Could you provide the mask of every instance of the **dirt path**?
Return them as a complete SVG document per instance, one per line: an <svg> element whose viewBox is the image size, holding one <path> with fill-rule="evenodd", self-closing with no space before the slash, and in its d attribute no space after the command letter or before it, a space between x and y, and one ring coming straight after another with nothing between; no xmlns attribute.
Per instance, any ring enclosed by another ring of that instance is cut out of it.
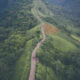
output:
<svg viewBox="0 0 80 80"><path fill-rule="evenodd" d="M38 43L34 49L32 53L31 62L31 67L30 71L29 80L35 80L35 76L36 66L36 54L37 50L40 46L46 39L46 36L44 30L44 24L41 19L39 15L38 14L37 9L36 9L38 1L36 0L35 0L34 5L35 3L34 10L34 11L38 20L42 23L41 26L41 30L43 38L39 43L38 41Z"/></svg>

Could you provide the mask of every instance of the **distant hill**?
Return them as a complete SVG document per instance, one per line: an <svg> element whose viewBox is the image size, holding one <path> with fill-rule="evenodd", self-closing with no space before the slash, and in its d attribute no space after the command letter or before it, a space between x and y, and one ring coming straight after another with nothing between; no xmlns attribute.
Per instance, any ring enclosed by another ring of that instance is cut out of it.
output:
<svg viewBox="0 0 80 80"><path fill-rule="evenodd" d="M7 5L8 7L8 0L0 0L0 9L2 9L6 7Z"/></svg>
<svg viewBox="0 0 80 80"><path fill-rule="evenodd" d="M73 14L79 16L80 12L79 8L80 10L80 0L48 0L48 2L54 5L60 6L67 9L68 10Z"/></svg>
<svg viewBox="0 0 80 80"><path fill-rule="evenodd" d="M10 6L15 2L17 1L15 0L0 0L0 12L4 10L6 8ZM19 0L19 1L20 1L21 0Z"/></svg>

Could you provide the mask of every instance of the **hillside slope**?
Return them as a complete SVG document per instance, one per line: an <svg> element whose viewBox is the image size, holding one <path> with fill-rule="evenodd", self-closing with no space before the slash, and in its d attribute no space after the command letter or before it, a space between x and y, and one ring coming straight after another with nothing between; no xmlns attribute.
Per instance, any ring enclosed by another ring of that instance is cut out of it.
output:
<svg viewBox="0 0 80 80"><path fill-rule="evenodd" d="M27 80L28 78L30 66L30 60L32 51L37 43L41 38L40 25L38 25L38 21L37 20L33 15L31 11L31 10L33 6L33 1L31 0L19 0L19 1L17 0L14 5L12 5L9 7L8 8L6 7L3 13L3 14L0 15L0 80Z"/></svg>
<svg viewBox="0 0 80 80"><path fill-rule="evenodd" d="M71 17L71 13L70 13L66 10L68 9L65 5L64 9L62 6L64 5L61 6L61 3L65 0L54 0L53 3L49 3L45 0L44 3L47 9L48 10L52 12L50 13L54 15L46 15L44 11L46 11L41 7L37 9L41 12L38 12L43 14L40 14L40 15L44 22L46 22L45 26L45 30L47 37L45 38L47 38L43 45L41 46L37 52L37 56L39 60L38 65L37 63L36 76L36 80L77 80L75 79L80 80L80 76L79 78L80 72L79 74L80 68L80 49L79 51L80 45L79 39L80 37L80 30L79 21L78 17L73 15ZM42 0L40 1L44 2ZM55 2L57 3L55 4L54 2ZM38 7L40 6L38 5L37 5ZM59 1L58 3L56 2ZM39 4L41 5L41 3ZM41 11L42 9L43 11ZM77 71L77 75L76 73Z"/></svg>

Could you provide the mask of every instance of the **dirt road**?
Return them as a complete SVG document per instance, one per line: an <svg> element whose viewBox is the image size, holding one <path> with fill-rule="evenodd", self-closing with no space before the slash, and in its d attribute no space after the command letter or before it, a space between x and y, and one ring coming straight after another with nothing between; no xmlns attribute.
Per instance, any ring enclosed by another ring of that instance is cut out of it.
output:
<svg viewBox="0 0 80 80"><path fill-rule="evenodd" d="M38 41L38 43L34 49L32 53L31 62L31 67L30 71L29 80L35 80L35 76L36 66L36 53L41 44L46 40L46 36L44 30L44 24L41 19L39 15L38 16L37 8L36 10L37 6L38 0L35 0L34 5L35 3L34 10L34 11L38 20L42 23L41 26L41 30L43 38L39 43Z"/></svg>

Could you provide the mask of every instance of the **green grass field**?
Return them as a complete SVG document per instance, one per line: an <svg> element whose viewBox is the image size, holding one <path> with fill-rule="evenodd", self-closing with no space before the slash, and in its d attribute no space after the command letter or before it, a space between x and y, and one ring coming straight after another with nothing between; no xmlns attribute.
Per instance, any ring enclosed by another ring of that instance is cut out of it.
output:
<svg viewBox="0 0 80 80"><path fill-rule="evenodd" d="M64 52L66 52L71 50L72 51L77 49L77 47L73 44L65 39L60 37L56 35L51 35L51 36L53 39L53 41L52 41L55 48L56 48Z"/></svg>
<svg viewBox="0 0 80 80"><path fill-rule="evenodd" d="M71 35L72 38L80 42L80 37L75 35Z"/></svg>

